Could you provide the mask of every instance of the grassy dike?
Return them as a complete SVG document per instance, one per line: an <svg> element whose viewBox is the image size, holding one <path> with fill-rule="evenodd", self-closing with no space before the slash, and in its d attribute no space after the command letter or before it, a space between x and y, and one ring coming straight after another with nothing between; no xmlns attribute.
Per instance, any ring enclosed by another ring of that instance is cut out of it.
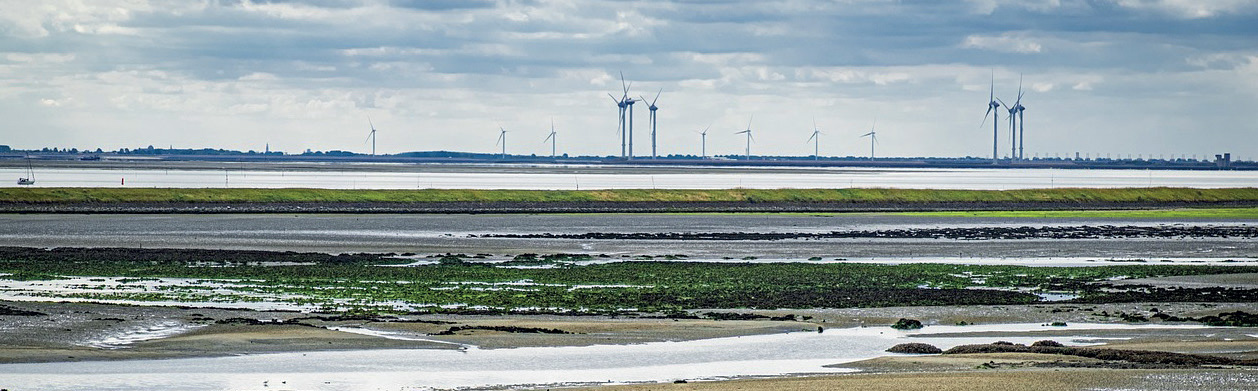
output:
<svg viewBox="0 0 1258 391"><path fill-rule="evenodd" d="M952 217L1009 218L1111 218L1150 219L1251 219L1258 220L1258 206L1249 208L1191 208L1136 210L1021 210L999 211L946 211L924 212L895 212L894 215L917 216Z"/></svg>
<svg viewBox="0 0 1258 391"><path fill-rule="evenodd" d="M827 189L636 190L597 190L581 191L559 190L474 190L452 189L406 190L266 189L232 189L210 188L185 189L163 188L0 188L0 203L51 204L66 203L469 203L515 202L520 203L638 203L645 202L696 203L714 202L735 203L796 203L901 204L964 203L1007 203L1011 204L1076 203L1174 203L1195 204L1258 203L1258 188L1215 189L1158 188L1091 189L1077 188L1007 190Z"/></svg>

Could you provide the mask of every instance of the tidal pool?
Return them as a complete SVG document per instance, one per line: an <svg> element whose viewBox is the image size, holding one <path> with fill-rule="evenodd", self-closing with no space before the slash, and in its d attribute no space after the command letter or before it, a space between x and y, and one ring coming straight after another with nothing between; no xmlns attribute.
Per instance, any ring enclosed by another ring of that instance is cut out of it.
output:
<svg viewBox="0 0 1258 391"><path fill-rule="evenodd" d="M1035 324L1006 324L965 326L930 326L918 331L900 331L885 327L830 329L821 334L814 331L698 340L694 341L572 347L537 347L506 349L479 349L472 347L462 350L420 349L335 351L249 355L228 357L149 360L13 364L0 365L5 386L11 389L67 390L190 390L287 389L320 390L416 390L500 387L536 387L692 380L713 380L740 377L849 372L853 370L825 366L887 355L884 350L898 343L922 341L945 349L962 344L989 343L997 339L1026 344L1048 338L1073 346L1088 345L1101 338L1127 336L1134 332L1158 329L1207 329L1203 326L1080 324L1058 327Z"/></svg>

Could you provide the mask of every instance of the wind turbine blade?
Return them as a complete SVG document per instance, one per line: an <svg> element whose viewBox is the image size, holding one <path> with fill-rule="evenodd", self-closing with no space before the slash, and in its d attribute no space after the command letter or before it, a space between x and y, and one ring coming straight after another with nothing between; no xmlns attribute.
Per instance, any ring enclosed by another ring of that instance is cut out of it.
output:
<svg viewBox="0 0 1258 391"><path fill-rule="evenodd" d="M860 136L861 137L873 136L875 134L872 132L868 133L867 133Z"/></svg>
<svg viewBox="0 0 1258 391"><path fill-rule="evenodd" d="M370 132L369 133L369 134L364 141L365 142L370 141L373 136L375 132L374 130Z"/></svg>
<svg viewBox="0 0 1258 391"><path fill-rule="evenodd" d="M612 94L608 93L608 96L619 106L621 102L621 100L616 99Z"/></svg>
<svg viewBox="0 0 1258 391"><path fill-rule="evenodd" d="M992 71L992 78L990 87L989 92L989 102L993 100L994 100L994 68Z"/></svg>
<svg viewBox="0 0 1258 391"><path fill-rule="evenodd" d="M1004 103L1000 98L996 98L996 100L999 104L1007 109L1010 107Z"/></svg>
<svg viewBox="0 0 1258 391"><path fill-rule="evenodd" d="M1023 87L1022 89L1023 81L1023 76L1024 75L1020 74L1019 83L1018 97L1016 102L1020 102L1020 100L1023 94Z"/></svg>
<svg viewBox="0 0 1258 391"><path fill-rule="evenodd" d="M369 122L369 126L373 132L375 130L374 128L374 124L372 122L370 118L370 116L368 116Z"/></svg>
<svg viewBox="0 0 1258 391"><path fill-rule="evenodd" d="M659 100L658 99L662 93L662 87L657 93L656 97L652 100L650 105L653 106L655 106L655 102Z"/></svg>
<svg viewBox="0 0 1258 391"><path fill-rule="evenodd" d="M814 132L805 143L810 142L817 136L817 132Z"/></svg>
<svg viewBox="0 0 1258 391"><path fill-rule="evenodd" d="M709 130L712 125L713 124L709 124L704 130L704 131L701 133L706 134L708 130Z"/></svg>
<svg viewBox="0 0 1258 391"><path fill-rule="evenodd" d="M988 109L983 120L980 124L980 127L984 126L987 118L989 117L993 109L989 104Z"/></svg>
<svg viewBox="0 0 1258 391"><path fill-rule="evenodd" d="M623 75L623 71L620 72L620 76L622 83L622 89L625 94L627 94L628 88L628 87L625 82L625 79Z"/></svg>
<svg viewBox="0 0 1258 391"><path fill-rule="evenodd" d="M748 133L751 129L751 124L754 119L754 113L749 119L749 121L747 127L747 128Z"/></svg>

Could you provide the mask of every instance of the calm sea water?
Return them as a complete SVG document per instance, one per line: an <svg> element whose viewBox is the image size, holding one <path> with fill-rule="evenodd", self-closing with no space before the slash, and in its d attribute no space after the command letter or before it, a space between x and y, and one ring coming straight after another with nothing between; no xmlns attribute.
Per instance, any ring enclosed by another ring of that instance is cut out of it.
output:
<svg viewBox="0 0 1258 391"><path fill-rule="evenodd" d="M824 366L886 355L884 350L900 342L926 342L945 349L962 344L989 343L996 339L1025 344L1048 337L1070 345L1092 344L1094 337L1122 339L1152 329L1178 329L1211 330L1200 326L1127 325L1117 324L1072 324L1064 328L1035 324L1009 324L968 326L932 326L916 331L900 331L885 327L830 329L824 333L806 332L629 345L601 345L578 347L542 347L505 349L433 350L412 349L268 354L212 358L0 365L0 377L9 389L54 390L219 390L252 389L350 390L420 390L468 387L505 387L652 382L808 373L843 372L851 370ZM1019 333L1014 335L967 337L947 334L987 331Z"/></svg>
<svg viewBox="0 0 1258 391"><path fill-rule="evenodd" d="M339 170L325 168L316 170L241 169L203 170L46 168L37 170L37 187L68 187L267 188L390 189L421 189L425 188L566 190L573 189L614 189L841 188L856 187L946 189L1014 189L1068 187L1112 188L1162 186L1176 187L1225 188L1258 186L1258 171L1086 170L1032 169L896 169L826 168L714 170L700 167L672 169L665 173L642 174L633 167L603 168L586 174L579 170L539 167L502 173L489 165L470 172L429 170L417 165L413 170ZM0 169L0 186L15 187L17 178L26 176L23 168Z"/></svg>

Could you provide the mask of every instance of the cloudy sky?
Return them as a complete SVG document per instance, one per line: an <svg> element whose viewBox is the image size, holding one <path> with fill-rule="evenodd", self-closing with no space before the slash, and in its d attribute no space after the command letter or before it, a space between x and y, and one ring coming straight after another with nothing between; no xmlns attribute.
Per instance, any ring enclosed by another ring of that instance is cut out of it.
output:
<svg viewBox="0 0 1258 391"><path fill-rule="evenodd" d="M543 141L554 118L561 153L619 155L615 105L606 93L620 93L619 71L632 81L633 95L659 92L659 153L698 154L700 130L710 125L708 153L742 153L743 139L735 134L754 114L755 154L809 154L814 119L822 132L822 155L867 155L869 144L858 137L877 120L880 156L991 156L991 123L980 128L994 71L997 97L1015 100L1020 75L1024 75L1027 156L1082 153L1203 155L1229 151L1242 158L1258 158L1258 5L1254 0L883 0L781 1L365 0L0 0L0 143L20 148L169 146L256 149L369 151L367 117L379 128L380 153L426 150L493 151L499 124L507 129L508 153L550 153ZM635 153L650 154L646 111L638 104ZM1008 150L1002 112L1001 154Z"/></svg>

